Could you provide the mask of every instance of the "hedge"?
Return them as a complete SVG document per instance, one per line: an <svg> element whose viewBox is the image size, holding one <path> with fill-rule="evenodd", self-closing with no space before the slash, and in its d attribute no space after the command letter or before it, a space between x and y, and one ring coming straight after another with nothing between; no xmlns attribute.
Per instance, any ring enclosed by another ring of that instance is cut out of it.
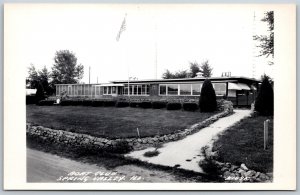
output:
<svg viewBox="0 0 300 195"><path fill-rule="evenodd" d="M50 106L54 104L56 102L53 100L42 100L38 102L38 105L41 106Z"/></svg>
<svg viewBox="0 0 300 195"><path fill-rule="evenodd" d="M103 106L106 107L111 107L116 105L116 101L110 100L106 101L103 101Z"/></svg>
<svg viewBox="0 0 300 195"><path fill-rule="evenodd" d="M74 101L70 100L62 100L60 103L61 106L69 106L74 104Z"/></svg>
<svg viewBox="0 0 300 195"><path fill-rule="evenodd" d="M195 103L190 102L186 102L184 103L183 104L183 109L186 111L196 111L198 109L198 105Z"/></svg>
<svg viewBox="0 0 300 195"><path fill-rule="evenodd" d="M95 100L92 102L92 106L95 107L102 107L103 106L103 102L105 101L99 100Z"/></svg>
<svg viewBox="0 0 300 195"><path fill-rule="evenodd" d="M35 95L27 95L26 98L26 105L29 104L36 104L36 99Z"/></svg>
<svg viewBox="0 0 300 195"><path fill-rule="evenodd" d="M158 109L165 108L167 104L167 102L158 101L154 101L153 103L152 101L152 108L154 109Z"/></svg>
<svg viewBox="0 0 300 195"><path fill-rule="evenodd" d="M82 105L83 105L83 100L73 100L71 103L71 105L75 106Z"/></svg>
<svg viewBox="0 0 300 195"><path fill-rule="evenodd" d="M138 102L130 102L129 105L130 107L134 107L134 108L138 106Z"/></svg>
<svg viewBox="0 0 300 195"><path fill-rule="evenodd" d="M93 102L92 100L83 100L82 103L83 106L92 106Z"/></svg>
<svg viewBox="0 0 300 195"><path fill-rule="evenodd" d="M121 101L116 103L116 107L128 107L129 105L129 103L124 101Z"/></svg>
<svg viewBox="0 0 300 195"><path fill-rule="evenodd" d="M152 103L151 102L143 101L145 102L141 102L139 105L139 107L144 108L152 108Z"/></svg>
<svg viewBox="0 0 300 195"><path fill-rule="evenodd" d="M181 103L168 103L167 106L167 110L180 110L182 107Z"/></svg>

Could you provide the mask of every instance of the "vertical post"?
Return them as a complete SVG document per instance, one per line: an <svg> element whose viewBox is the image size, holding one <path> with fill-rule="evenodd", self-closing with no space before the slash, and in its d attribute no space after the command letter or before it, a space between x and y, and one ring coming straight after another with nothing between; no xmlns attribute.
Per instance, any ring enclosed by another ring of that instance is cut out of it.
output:
<svg viewBox="0 0 300 195"><path fill-rule="evenodd" d="M89 85L90 83L90 65L89 67Z"/></svg>
<svg viewBox="0 0 300 195"><path fill-rule="evenodd" d="M140 138L140 135L138 127L137 130L138 138Z"/></svg>
<svg viewBox="0 0 300 195"><path fill-rule="evenodd" d="M129 83L130 77L128 77L128 96L130 96L130 90Z"/></svg>
<svg viewBox="0 0 300 195"><path fill-rule="evenodd" d="M264 121L264 150L268 149L267 148L268 140L268 130L269 120L265 120L267 121Z"/></svg>
<svg viewBox="0 0 300 195"><path fill-rule="evenodd" d="M226 100L228 97L228 82L226 82ZM223 74L223 73L222 72L222 74Z"/></svg>

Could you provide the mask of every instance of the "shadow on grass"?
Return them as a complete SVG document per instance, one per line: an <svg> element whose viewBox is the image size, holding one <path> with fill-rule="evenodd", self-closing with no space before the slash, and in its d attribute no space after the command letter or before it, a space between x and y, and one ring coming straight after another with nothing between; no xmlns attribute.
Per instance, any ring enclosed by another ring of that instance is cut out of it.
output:
<svg viewBox="0 0 300 195"><path fill-rule="evenodd" d="M126 158L123 155L115 153L109 153L104 151L94 150L90 148L85 148L77 146L70 146L65 144L61 144L55 143L48 141L35 137L27 136L27 147L49 153L74 160L80 161L84 163L95 164L106 168L111 170L117 167L127 165L132 165L137 166L151 170L163 171L167 174L171 174L175 176L175 178L181 182L220 182L215 180L215 177L208 175L193 172L174 167L170 167L155 165L145 162L140 161L136 159Z"/></svg>

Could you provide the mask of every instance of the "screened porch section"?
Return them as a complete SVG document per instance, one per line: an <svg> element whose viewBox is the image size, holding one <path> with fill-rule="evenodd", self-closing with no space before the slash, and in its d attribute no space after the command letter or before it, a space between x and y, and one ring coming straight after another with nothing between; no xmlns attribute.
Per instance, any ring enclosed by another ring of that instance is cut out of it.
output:
<svg viewBox="0 0 300 195"><path fill-rule="evenodd" d="M100 85L84 84L58 84L60 85L56 85L56 96L61 96L66 95L72 97L93 97L100 96L101 94L101 90Z"/></svg>

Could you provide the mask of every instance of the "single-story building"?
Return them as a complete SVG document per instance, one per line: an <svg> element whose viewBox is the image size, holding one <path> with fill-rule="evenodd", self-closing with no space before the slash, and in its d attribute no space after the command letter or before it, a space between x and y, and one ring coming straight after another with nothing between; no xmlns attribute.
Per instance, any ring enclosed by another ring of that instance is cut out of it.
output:
<svg viewBox="0 0 300 195"><path fill-rule="evenodd" d="M197 77L193 78L173 79L162 79L140 80L129 80L111 81L110 83L94 84L56 84L56 96L61 96L63 93L69 97L84 98L92 98L97 99L113 97L122 98L129 98L134 99L138 98L149 99L163 99L170 100L168 99L187 100L196 100L199 98L203 82L206 78ZM259 80L243 77L211 77L210 79L215 90L217 98L222 98L230 100L236 105L241 106L249 106L255 99L259 83Z"/></svg>

